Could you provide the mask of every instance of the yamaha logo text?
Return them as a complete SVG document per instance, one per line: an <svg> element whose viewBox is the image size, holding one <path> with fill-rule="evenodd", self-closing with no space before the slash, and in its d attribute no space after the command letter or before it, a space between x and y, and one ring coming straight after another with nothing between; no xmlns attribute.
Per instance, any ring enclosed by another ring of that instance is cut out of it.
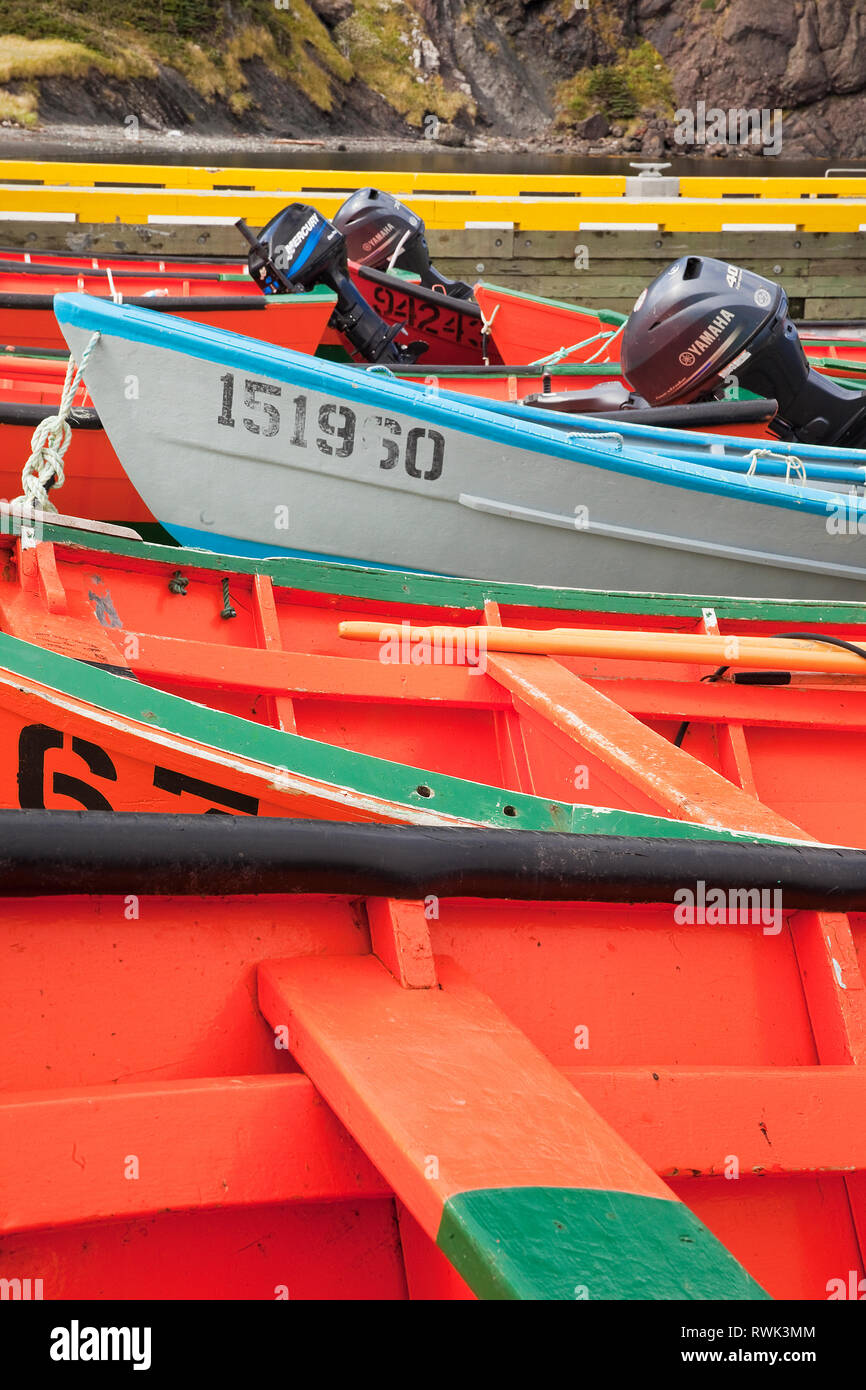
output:
<svg viewBox="0 0 866 1390"><path fill-rule="evenodd" d="M735 316L730 310L722 310L707 326L707 327L691 345L688 349L679 355L679 362L686 367L692 366L695 362L720 336L730 322L734 320Z"/></svg>

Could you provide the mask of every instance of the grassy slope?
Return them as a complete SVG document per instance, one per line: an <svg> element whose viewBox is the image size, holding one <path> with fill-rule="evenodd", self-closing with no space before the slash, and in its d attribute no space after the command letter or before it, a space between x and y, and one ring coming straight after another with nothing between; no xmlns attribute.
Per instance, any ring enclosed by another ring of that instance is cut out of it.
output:
<svg viewBox="0 0 866 1390"><path fill-rule="evenodd" d="M353 14L331 35L305 0L234 0L230 7L217 0L154 0L150 7L133 0L0 0L0 118L31 126L38 122L38 78L48 76L79 78L94 71L120 79L157 77L160 64L174 68L205 99L226 105L237 116L252 105L243 63L258 58L278 77L297 87L322 111L332 109L336 85L357 78L382 95L411 124L419 126L429 110L447 120L472 101L463 93L447 87L437 74L419 74L410 58L425 30L412 6L393 0L357 0Z"/></svg>

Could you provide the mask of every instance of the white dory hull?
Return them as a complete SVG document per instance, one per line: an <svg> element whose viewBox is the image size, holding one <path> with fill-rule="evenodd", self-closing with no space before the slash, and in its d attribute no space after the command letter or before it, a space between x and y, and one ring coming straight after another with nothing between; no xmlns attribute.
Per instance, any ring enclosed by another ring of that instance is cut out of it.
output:
<svg viewBox="0 0 866 1390"><path fill-rule="evenodd" d="M660 458L610 440L594 440L504 418L469 400L426 395L409 385L147 311L71 295L55 299L56 314L76 360L96 330L101 336L89 358L85 377L104 426L135 487L162 524L184 541L223 551L299 552L472 577L557 585L783 596L858 598L866 575L866 504L849 497Z"/></svg>

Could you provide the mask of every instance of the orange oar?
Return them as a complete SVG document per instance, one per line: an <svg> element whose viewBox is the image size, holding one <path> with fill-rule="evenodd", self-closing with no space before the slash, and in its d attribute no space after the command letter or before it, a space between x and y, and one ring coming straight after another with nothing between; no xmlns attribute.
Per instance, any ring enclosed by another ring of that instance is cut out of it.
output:
<svg viewBox="0 0 866 1390"><path fill-rule="evenodd" d="M866 676L866 657L812 641L756 637L560 628L542 631L503 627L422 627L356 621L339 623L340 636L349 639L390 644L383 659L416 664L441 661L444 655L467 654L472 665L483 651L595 657L623 660L646 660L746 667L753 669L810 671Z"/></svg>

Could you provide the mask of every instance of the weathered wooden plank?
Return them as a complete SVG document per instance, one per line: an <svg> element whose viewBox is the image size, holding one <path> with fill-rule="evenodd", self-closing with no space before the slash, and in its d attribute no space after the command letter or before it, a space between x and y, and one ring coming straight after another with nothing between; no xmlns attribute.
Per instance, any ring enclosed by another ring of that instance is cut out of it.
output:
<svg viewBox="0 0 866 1390"><path fill-rule="evenodd" d="M514 257L523 259L573 258L575 244L586 244L591 258L595 254L617 259L648 258L661 261L674 259L690 252L739 262L744 259L814 258L820 261L828 259L866 258L866 233L763 233L755 232L691 233L612 231L534 231L530 233L517 233L514 239ZM429 238L432 250L434 233Z"/></svg>
<svg viewBox="0 0 866 1390"><path fill-rule="evenodd" d="M866 297L855 297L847 296L835 297L824 296L815 298L806 298L804 305L803 316L812 319L837 318L844 319L866 317Z"/></svg>
<svg viewBox="0 0 866 1390"><path fill-rule="evenodd" d="M428 242L432 255L439 259L446 256L472 257L513 256L515 235L513 231L502 228L493 230L467 230L445 229L434 230L429 233Z"/></svg>

